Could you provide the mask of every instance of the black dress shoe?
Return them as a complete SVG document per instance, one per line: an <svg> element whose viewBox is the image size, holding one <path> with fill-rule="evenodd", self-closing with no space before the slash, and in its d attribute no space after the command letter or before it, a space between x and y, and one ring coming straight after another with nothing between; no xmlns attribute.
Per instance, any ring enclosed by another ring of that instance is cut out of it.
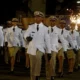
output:
<svg viewBox="0 0 80 80"><path fill-rule="evenodd" d="M72 74L74 72L69 72L66 74Z"/></svg>
<svg viewBox="0 0 80 80"><path fill-rule="evenodd" d="M29 68L25 67L24 68L25 70L29 70Z"/></svg>
<svg viewBox="0 0 80 80"><path fill-rule="evenodd" d="M78 68L74 68L74 70L76 73L79 69Z"/></svg>
<svg viewBox="0 0 80 80"><path fill-rule="evenodd" d="M40 80L40 77L38 76L36 76L36 80Z"/></svg>
<svg viewBox="0 0 80 80"><path fill-rule="evenodd" d="M63 72L58 72L58 77L63 77Z"/></svg>
<svg viewBox="0 0 80 80"><path fill-rule="evenodd" d="M9 75L13 75L14 73L14 71L10 71L9 74Z"/></svg>
<svg viewBox="0 0 80 80"><path fill-rule="evenodd" d="M55 77L51 76L51 80L54 80L54 78Z"/></svg>
<svg viewBox="0 0 80 80"><path fill-rule="evenodd" d="M78 66L78 70L80 70L80 66Z"/></svg>

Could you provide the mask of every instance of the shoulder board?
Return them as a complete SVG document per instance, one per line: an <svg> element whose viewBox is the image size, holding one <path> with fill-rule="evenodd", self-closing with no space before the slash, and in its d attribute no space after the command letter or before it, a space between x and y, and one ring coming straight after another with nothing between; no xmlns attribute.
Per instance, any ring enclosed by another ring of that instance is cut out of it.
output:
<svg viewBox="0 0 80 80"><path fill-rule="evenodd" d="M57 26L58 29L62 29L61 28Z"/></svg>
<svg viewBox="0 0 80 80"><path fill-rule="evenodd" d="M35 24L33 23L29 23L31 24L27 24L30 25Z"/></svg>
<svg viewBox="0 0 80 80"><path fill-rule="evenodd" d="M23 29L22 28L18 26L19 29Z"/></svg>
<svg viewBox="0 0 80 80"><path fill-rule="evenodd" d="M19 28L22 28L18 26L16 26Z"/></svg>
<svg viewBox="0 0 80 80"><path fill-rule="evenodd" d="M44 25L47 27L48 27L45 23Z"/></svg>

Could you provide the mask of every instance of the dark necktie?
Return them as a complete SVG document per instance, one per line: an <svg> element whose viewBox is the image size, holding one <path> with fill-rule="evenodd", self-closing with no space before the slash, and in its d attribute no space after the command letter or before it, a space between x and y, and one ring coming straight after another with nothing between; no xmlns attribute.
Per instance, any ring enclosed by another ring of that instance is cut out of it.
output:
<svg viewBox="0 0 80 80"><path fill-rule="evenodd" d="M53 32L53 28L51 26L51 32Z"/></svg>
<svg viewBox="0 0 80 80"><path fill-rule="evenodd" d="M13 29L13 32L15 32L15 26Z"/></svg>
<svg viewBox="0 0 80 80"><path fill-rule="evenodd" d="M63 34L63 30L62 28L61 34Z"/></svg>
<svg viewBox="0 0 80 80"><path fill-rule="evenodd" d="M37 25L37 32L39 29L39 25Z"/></svg>

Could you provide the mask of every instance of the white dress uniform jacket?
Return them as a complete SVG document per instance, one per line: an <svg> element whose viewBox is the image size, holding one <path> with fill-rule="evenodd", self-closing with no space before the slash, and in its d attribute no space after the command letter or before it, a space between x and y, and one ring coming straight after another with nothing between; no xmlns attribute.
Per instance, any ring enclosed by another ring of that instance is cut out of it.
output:
<svg viewBox="0 0 80 80"><path fill-rule="evenodd" d="M3 29L2 25L1 27L0 25L0 46L3 47L4 41Z"/></svg>
<svg viewBox="0 0 80 80"><path fill-rule="evenodd" d="M49 25L49 30L50 40L51 46L51 50L55 52L58 52L59 48L59 43L58 43L60 31L58 30L60 30L57 26L51 27Z"/></svg>
<svg viewBox="0 0 80 80"><path fill-rule="evenodd" d="M14 47L12 46L16 47L20 47L23 46L23 39L21 31L21 29L17 26L13 27L13 26L9 28L8 27L8 32L6 34L6 42L8 42L8 47ZM14 29L15 27L15 31Z"/></svg>
<svg viewBox="0 0 80 80"><path fill-rule="evenodd" d="M79 35L77 38L77 43L80 50L80 30L79 33L78 31Z"/></svg>
<svg viewBox="0 0 80 80"><path fill-rule="evenodd" d="M61 33L60 38L62 45L64 51L68 51L67 50L69 46L69 42L68 42L67 38L69 35L69 31L64 28L62 29L61 30L60 35ZM63 34L62 32L63 29Z"/></svg>
<svg viewBox="0 0 80 80"><path fill-rule="evenodd" d="M4 38L4 47L5 45L6 39L6 35L8 31L8 28L4 28L3 30Z"/></svg>
<svg viewBox="0 0 80 80"><path fill-rule="evenodd" d="M39 26L39 30L37 31L37 24L35 23L31 25L29 25L29 27L24 35L25 40L28 36L31 36L33 38L31 42L29 44L27 52L28 53L32 55L36 55L36 51L37 49L42 52L45 53L45 49L46 47L47 52L46 50L47 53L51 53L51 50L50 39L48 31L48 28L41 22L42 23L38 24Z"/></svg>
<svg viewBox="0 0 80 80"><path fill-rule="evenodd" d="M68 37L68 41L71 45L71 48L74 49L78 50L78 46L77 41L79 34L76 30L75 31L74 29L72 34L70 30L69 33L70 35Z"/></svg>
<svg viewBox="0 0 80 80"><path fill-rule="evenodd" d="M23 42L25 48L28 48L28 42L24 39L24 35L26 31L27 30L22 30Z"/></svg>

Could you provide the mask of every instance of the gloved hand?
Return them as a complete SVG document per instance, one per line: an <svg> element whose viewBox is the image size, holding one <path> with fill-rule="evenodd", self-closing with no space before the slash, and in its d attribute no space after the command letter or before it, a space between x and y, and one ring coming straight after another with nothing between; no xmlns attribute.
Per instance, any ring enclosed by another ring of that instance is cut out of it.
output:
<svg viewBox="0 0 80 80"><path fill-rule="evenodd" d="M23 47L21 47L21 51L24 52L25 52L25 48Z"/></svg>
<svg viewBox="0 0 80 80"><path fill-rule="evenodd" d="M47 62L49 62L51 58L51 54L47 53L44 54L45 60Z"/></svg>
<svg viewBox="0 0 80 80"><path fill-rule="evenodd" d="M64 51L64 56L66 60L67 58L67 53L68 52Z"/></svg>
<svg viewBox="0 0 80 80"><path fill-rule="evenodd" d="M28 42L32 41L33 38L29 36L26 38Z"/></svg>
<svg viewBox="0 0 80 80"><path fill-rule="evenodd" d="M75 49L73 49L74 53L77 54L78 54L78 51Z"/></svg>
<svg viewBox="0 0 80 80"><path fill-rule="evenodd" d="M49 62L51 58L51 54L49 53L47 53L47 58Z"/></svg>
<svg viewBox="0 0 80 80"><path fill-rule="evenodd" d="M62 41L58 40L59 43L62 43L60 42Z"/></svg>
<svg viewBox="0 0 80 80"><path fill-rule="evenodd" d="M71 46L71 44L69 43L70 48Z"/></svg>
<svg viewBox="0 0 80 80"><path fill-rule="evenodd" d="M9 46L8 45L8 42L5 42L5 47Z"/></svg>

